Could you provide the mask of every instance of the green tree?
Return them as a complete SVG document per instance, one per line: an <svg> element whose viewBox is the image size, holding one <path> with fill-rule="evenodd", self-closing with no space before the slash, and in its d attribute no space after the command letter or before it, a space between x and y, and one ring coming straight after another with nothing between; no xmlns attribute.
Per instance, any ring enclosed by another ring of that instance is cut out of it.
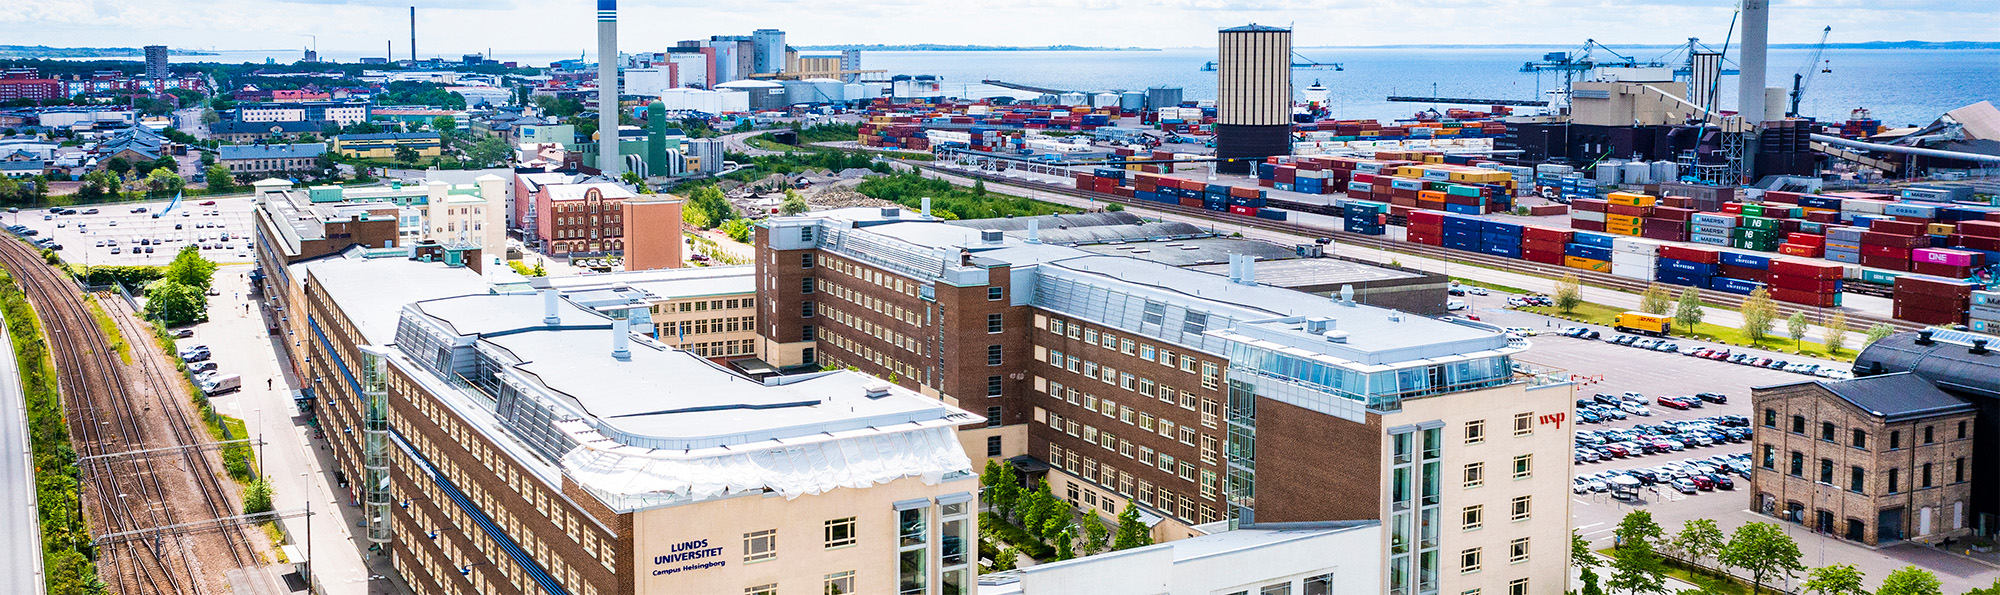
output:
<svg viewBox="0 0 2000 595"><path fill-rule="evenodd" d="M718 228L734 241L742 243L748 243L752 232L749 220L741 218L729 219Z"/></svg>
<svg viewBox="0 0 2000 595"><path fill-rule="evenodd" d="M1867 329L1865 341L1861 348L1863 348L1896 333L1894 328L1885 323L1879 323Z"/></svg>
<svg viewBox="0 0 2000 595"><path fill-rule="evenodd" d="M219 164L215 164L208 167L204 173L209 191L217 193L224 193L234 190L236 185L233 176L227 168Z"/></svg>
<svg viewBox="0 0 2000 595"><path fill-rule="evenodd" d="M394 149L394 159L398 162L408 166L415 164L421 157L415 150L407 146L399 146Z"/></svg>
<svg viewBox="0 0 2000 595"><path fill-rule="evenodd" d="M1666 587L1663 572L1666 566L1654 549L1653 542L1664 537L1664 530L1653 521L1651 512L1640 510L1627 513L1614 531L1615 544L1613 549L1611 567L1616 571L1606 585L1613 590L1634 594L1645 593L1666 594Z"/></svg>
<svg viewBox="0 0 2000 595"><path fill-rule="evenodd" d="M433 130L441 134L454 134L458 131L458 126L456 118L450 115L441 115L432 119L431 124Z"/></svg>
<svg viewBox="0 0 2000 595"><path fill-rule="evenodd" d="M2000 595L2000 579L1996 579L1991 587L1980 588L1976 588L1966 592L1962 595Z"/></svg>
<svg viewBox="0 0 2000 595"><path fill-rule="evenodd" d="M1019 553L1015 548L1010 546L1000 548L989 570L995 572L1015 569L1018 563Z"/></svg>
<svg viewBox="0 0 2000 595"><path fill-rule="evenodd" d="M1829 566L1815 568L1808 572L1806 579L1802 586L1804 591L1818 595L1868 595L1863 587L1864 574L1851 564L1837 564Z"/></svg>
<svg viewBox="0 0 2000 595"><path fill-rule="evenodd" d="M122 180L126 174L132 170L132 163L121 157L113 157L106 162L105 169L115 174Z"/></svg>
<svg viewBox="0 0 2000 595"><path fill-rule="evenodd" d="M205 108L201 116L201 121L205 124L215 124L220 122L221 120L219 113L212 108Z"/></svg>
<svg viewBox="0 0 2000 595"><path fill-rule="evenodd" d="M271 487L266 480L259 479L250 484L245 490L244 495L243 513L247 515L269 512L273 510Z"/></svg>
<svg viewBox="0 0 2000 595"><path fill-rule="evenodd" d="M1642 296L1641 311L1657 315L1667 314L1673 308L1673 301L1667 289L1661 283L1652 283L1646 290Z"/></svg>
<svg viewBox="0 0 2000 595"><path fill-rule="evenodd" d="M1020 492L1019 481L1011 464L997 459L989 459L980 477L982 486L985 490L984 498L1004 517L1011 516Z"/></svg>
<svg viewBox="0 0 2000 595"><path fill-rule="evenodd" d="M1056 550L1055 561L1074 559L1075 555L1073 543L1075 539L1075 526L1065 526L1054 533L1054 540L1056 544Z"/></svg>
<svg viewBox="0 0 2000 595"><path fill-rule="evenodd" d="M1929 571L1913 566L1906 566L1889 574L1878 589L1875 595L1942 595L1941 584L1934 574Z"/></svg>
<svg viewBox="0 0 2000 595"><path fill-rule="evenodd" d="M1682 332L1692 335L1695 329L1701 322L1704 316L1703 308L1698 291L1695 287L1687 287L1680 295L1674 310L1673 319L1674 326Z"/></svg>
<svg viewBox="0 0 2000 595"><path fill-rule="evenodd" d="M1149 528L1139 520L1136 507L1127 505L1117 517L1117 526L1112 547L1114 551L1146 546L1153 543Z"/></svg>
<svg viewBox="0 0 2000 595"><path fill-rule="evenodd" d="M507 161L512 151L506 141L497 136L484 136L464 150L464 154L473 165L479 167L489 166Z"/></svg>
<svg viewBox="0 0 2000 595"><path fill-rule="evenodd" d="M704 229L712 229L735 217L733 209L720 190L712 186L702 186L691 191L683 205L683 218L688 223Z"/></svg>
<svg viewBox="0 0 2000 595"><path fill-rule="evenodd" d="M1753 594L1761 591L1761 585L1771 576L1780 575L1789 579L1805 569L1800 561L1801 553L1797 545L1780 526L1770 523L1753 522L1738 527L1718 555L1718 559L1723 565L1748 571L1753 577Z"/></svg>
<svg viewBox="0 0 2000 595"><path fill-rule="evenodd" d="M1767 289L1759 287L1743 300L1739 310L1742 320L1742 329L1754 346L1769 337L1777 315L1776 304L1770 297Z"/></svg>
<svg viewBox="0 0 2000 595"><path fill-rule="evenodd" d="M1110 529L1096 513L1086 513L1081 524L1083 535L1082 550L1085 555L1093 554L1103 550L1107 545L1110 534Z"/></svg>
<svg viewBox="0 0 2000 595"><path fill-rule="evenodd" d="M983 197L987 195L988 191L984 183L983 179L976 180L972 190L973 194L977 196Z"/></svg>
<svg viewBox="0 0 2000 595"><path fill-rule="evenodd" d="M1554 301L1558 309L1565 314L1573 312L1582 302L1579 282L1577 276L1573 274L1567 274L1556 285Z"/></svg>
<svg viewBox="0 0 2000 595"><path fill-rule="evenodd" d="M1693 519L1686 522L1673 539L1673 548L1687 557L1688 561L1699 564L1702 560L1716 555L1726 543L1726 536L1712 519Z"/></svg>
<svg viewBox="0 0 2000 595"><path fill-rule="evenodd" d="M1579 569L1579 580L1584 584L1580 592L1584 595L1603 595L1599 576L1595 570L1601 562L1597 554L1591 549L1589 541L1573 530L1570 551L1570 564Z"/></svg>
<svg viewBox="0 0 2000 595"><path fill-rule="evenodd" d="M163 168L155 168L146 176L145 183L151 192L162 194L168 194L182 190L185 186L185 182L178 174L171 170Z"/></svg>
<svg viewBox="0 0 2000 595"><path fill-rule="evenodd" d="M207 297L200 289L165 279L161 279L148 285L145 292L147 299L143 313L148 318L161 320L170 326L177 326L206 320Z"/></svg>
<svg viewBox="0 0 2000 595"><path fill-rule="evenodd" d="M780 206L780 213L787 216L796 215L810 211L810 206L795 189L786 189L784 199Z"/></svg>
<svg viewBox="0 0 2000 595"><path fill-rule="evenodd" d="M183 247L166 267L164 279L176 283L196 288L204 293L212 287L212 281L217 265L202 255L197 246L188 245Z"/></svg>
<svg viewBox="0 0 2000 595"><path fill-rule="evenodd" d="M1845 312L1837 310L1831 318L1821 321L1824 329L1822 336L1822 343L1826 346L1828 355L1835 355L1845 346L1850 323Z"/></svg>
<svg viewBox="0 0 2000 595"><path fill-rule="evenodd" d="M1795 344L1795 352L1802 348L1802 340L1807 333L1809 328L1809 323L1803 311L1800 311L1787 318L1786 328L1788 336L1794 340Z"/></svg>

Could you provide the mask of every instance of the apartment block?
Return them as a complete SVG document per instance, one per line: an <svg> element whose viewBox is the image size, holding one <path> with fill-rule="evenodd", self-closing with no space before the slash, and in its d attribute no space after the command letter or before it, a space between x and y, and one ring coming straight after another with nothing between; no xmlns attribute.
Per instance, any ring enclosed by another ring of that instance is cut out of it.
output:
<svg viewBox="0 0 2000 595"><path fill-rule="evenodd" d="M1151 224L1083 216L947 222L899 209L854 208L765 220L757 229L758 332L765 359L777 368L852 367L973 412L987 421L959 431L968 452L1008 460L1032 479L1047 479L1057 495L1108 518L1134 506L1159 541L1196 537L1246 523L1382 522L1384 592L1402 595L1561 589L1566 565L1572 385L1516 370L1511 358L1529 345L1481 322L1438 320L1354 301L1257 284L1252 248L1144 236ZM1167 264L1185 251L1228 252L1226 275ZM1452 562L1470 550L1498 562L1465 569ZM1494 480L1466 487L1468 468L1492 469ZM1112 245L1075 245L1079 236L1116 239Z"/></svg>

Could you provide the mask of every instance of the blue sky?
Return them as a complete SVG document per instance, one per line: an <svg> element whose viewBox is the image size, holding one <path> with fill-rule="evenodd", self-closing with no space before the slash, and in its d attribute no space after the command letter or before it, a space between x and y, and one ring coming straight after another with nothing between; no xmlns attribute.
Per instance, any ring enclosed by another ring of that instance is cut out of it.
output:
<svg viewBox="0 0 2000 595"><path fill-rule="evenodd" d="M1726 33L1735 4L1724 0L1014 0L969 3L962 0L871 0L860 2L781 0L626 0L621 3L622 49L633 51L670 46L673 41L773 27L787 30L793 45L849 43L957 43L1011 45L1059 44L1162 47L1213 46L1215 28L1252 22L1295 27L1295 45L1474 44L1520 43L1578 45L1588 38L1611 44L1674 44L1693 36L1718 45ZM263 49L306 46L312 33L323 50L378 51L392 38L400 55L407 50L409 0L10 0L0 3L0 43L63 46L134 46L158 43L180 48ZM451 56L493 48L503 60L508 52L561 52L594 48L593 3L588 0L413 0L419 8L419 48L424 56ZM1833 41L1918 40L2000 41L2000 2L1924 0L1775 0L1771 36L1774 43L1815 42L1822 26L1834 26Z"/></svg>

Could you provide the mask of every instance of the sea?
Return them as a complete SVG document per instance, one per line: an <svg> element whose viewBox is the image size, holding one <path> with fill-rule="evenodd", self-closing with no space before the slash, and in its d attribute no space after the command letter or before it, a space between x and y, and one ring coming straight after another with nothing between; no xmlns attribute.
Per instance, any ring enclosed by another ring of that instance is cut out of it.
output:
<svg viewBox="0 0 2000 595"><path fill-rule="evenodd" d="M1317 83L1329 91L1324 99L1335 118L1404 119L1423 109L1485 109L1477 105L1441 105L1387 102L1390 95L1535 100L1562 84L1557 74L1522 72L1523 65L1551 52L1574 52L1575 46L1454 47L1298 48L1298 56L1323 66L1294 69L1295 100L1306 101L1303 90ZM1768 59L1767 86L1790 88L1794 73L1815 70L1800 106L1802 114L1826 121L1844 121L1860 108L1890 126L1921 125L1935 121L1943 112L1981 101L2000 101L2000 50L1827 49L1813 65L1810 49L1773 49ZM948 94L964 97L1007 95L1025 99L1037 95L981 84L985 80L1084 92L1138 90L1161 86L1180 87L1186 100L1214 99L1216 75L1202 67L1217 57L1214 48L1177 48L1148 51L872 51L863 53L862 68L887 70L883 77L903 74L940 76ZM254 62L299 60L299 50L223 50L209 56L175 56L174 62ZM536 65L579 57L577 53L501 51L493 59ZM1682 62L1685 55L1667 47L1610 48L1640 61ZM1722 109L1735 109L1735 76L1723 79L1718 96ZM348 62L381 53L326 51L325 58Z"/></svg>

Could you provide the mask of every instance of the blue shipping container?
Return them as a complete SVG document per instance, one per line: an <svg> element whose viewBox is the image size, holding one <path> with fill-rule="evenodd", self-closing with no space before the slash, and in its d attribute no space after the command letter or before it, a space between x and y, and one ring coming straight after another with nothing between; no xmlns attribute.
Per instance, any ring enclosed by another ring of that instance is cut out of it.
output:
<svg viewBox="0 0 2000 595"><path fill-rule="evenodd" d="M1613 247L1615 236L1597 233L1579 231L1572 234L1572 242L1589 246L1609 249Z"/></svg>
<svg viewBox="0 0 2000 595"><path fill-rule="evenodd" d="M1735 252L1723 251L1720 258L1721 264L1764 270L1768 268L1770 261L1769 257L1753 255Z"/></svg>
<svg viewBox="0 0 2000 595"><path fill-rule="evenodd" d="M1481 247L1480 251L1484 253L1511 258L1520 258L1520 247L1517 245L1510 245L1490 243L1484 243Z"/></svg>
<svg viewBox="0 0 2000 595"><path fill-rule="evenodd" d="M1660 258L1656 260L1656 270L1665 271L1671 271L1700 276L1709 276L1715 274L1716 265L1668 258Z"/></svg>
<svg viewBox="0 0 2000 595"><path fill-rule="evenodd" d="M1482 207L1478 205L1469 205L1451 204L1447 203L1446 208L1447 212L1460 214L1475 215L1482 213Z"/></svg>
<svg viewBox="0 0 2000 595"><path fill-rule="evenodd" d="M1731 293L1747 295L1764 286L1763 283L1726 277L1713 277L1710 282L1710 289Z"/></svg>
<svg viewBox="0 0 2000 595"><path fill-rule="evenodd" d="M1520 236L1524 227L1518 224L1496 221L1483 221L1482 232L1488 235L1501 235Z"/></svg>
<svg viewBox="0 0 2000 595"><path fill-rule="evenodd" d="M1565 255L1582 258L1604 261L1608 261L1612 258L1610 249L1574 243L1565 244Z"/></svg>

